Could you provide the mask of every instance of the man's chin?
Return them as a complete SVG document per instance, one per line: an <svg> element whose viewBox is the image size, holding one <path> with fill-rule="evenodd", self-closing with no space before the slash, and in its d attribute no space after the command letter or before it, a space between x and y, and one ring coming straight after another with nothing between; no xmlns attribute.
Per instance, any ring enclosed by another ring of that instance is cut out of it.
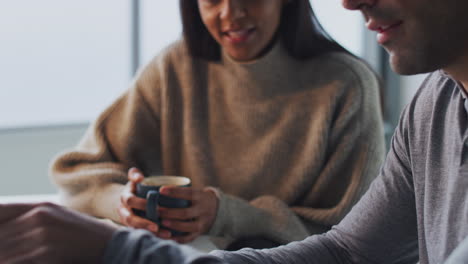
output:
<svg viewBox="0 0 468 264"><path fill-rule="evenodd" d="M397 65L391 64L391 67L394 72L398 74L403 76L408 75L413 75L417 74L422 73L424 72L419 72L412 69L408 69L400 66L401 65Z"/></svg>
<svg viewBox="0 0 468 264"><path fill-rule="evenodd" d="M390 64L393 71L400 75L412 75L426 73L431 72L437 70L437 67L432 67L421 62L422 61L409 56L399 55L400 56L390 53Z"/></svg>

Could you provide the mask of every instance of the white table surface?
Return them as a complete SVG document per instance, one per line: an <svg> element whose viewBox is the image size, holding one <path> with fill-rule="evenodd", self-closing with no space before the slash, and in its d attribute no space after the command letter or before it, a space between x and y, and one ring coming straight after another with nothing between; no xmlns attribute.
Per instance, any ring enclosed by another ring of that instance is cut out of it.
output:
<svg viewBox="0 0 468 264"><path fill-rule="evenodd" d="M60 204L59 198L57 194L38 194L36 195L29 195L7 196L0 196L0 204L11 203L29 203L48 202L52 202L58 204ZM201 236L193 242L186 244L193 247L200 251L207 252L217 249L213 243L208 236Z"/></svg>
<svg viewBox="0 0 468 264"><path fill-rule="evenodd" d="M60 203L59 198L57 194L40 194L36 195L28 195L8 196L0 196L0 203L29 203L48 202L52 202L58 204Z"/></svg>

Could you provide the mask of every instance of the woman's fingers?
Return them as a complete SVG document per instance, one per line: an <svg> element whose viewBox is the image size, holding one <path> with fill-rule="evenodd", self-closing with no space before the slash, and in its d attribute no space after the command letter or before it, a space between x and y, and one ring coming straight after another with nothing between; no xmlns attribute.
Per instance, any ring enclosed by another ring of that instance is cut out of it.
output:
<svg viewBox="0 0 468 264"><path fill-rule="evenodd" d="M173 240L181 244L189 243L190 242L196 239L200 234L196 233L191 233L191 234L184 236L182 236L174 237Z"/></svg>
<svg viewBox="0 0 468 264"><path fill-rule="evenodd" d="M156 235L161 238L166 239L170 239L172 236L171 232L168 230L164 229L160 229L157 233Z"/></svg>
<svg viewBox="0 0 468 264"><path fill-rule="evenodd" d="M120 195L121 203L126 207L127 207L145 211L146 209L146 199L140 198L135 195L135 191L136 183L129 181L122 192L121 197ZM133 168L129 170L131 171L134 170L134 171L138 170Z"/></svg>
<svg viewBox="0 0 468 264"><path fill-rule="evenodd" d="M202 233L203 229L203 225L202 221L198 220L190 221L179 221L163 220L161 224L165 227L179 231L183 232L194 233L198 233L198 234Z"/></svg>
<svg viewBox="0 0 468 264"><path fill-rule="evenodd" d="M119 215L123 224L124 224L131 227L143 229L146 229L154 233L158 231L158 226L154 223L148 220L135 215L130 209L123 207L122 206L119 210Z"/></svg>
<svg viewBox="0 0 468 264"><path fill-rule="evenodd" d="M161 190L162 194L192 201L192 205L187 208L159 208L159 212L162 219L161 225L166 228L183 232L190 233L186 236L182 237L173 237L174 240L181 243L186 243L191 241L200 235L206 233L212 225L216 216L218 204L218 200L214 192L207 190L198 190L191 188L184 187L180 188L174 187L166 187L165 190ZM161 235L159 236L165 238Z"/></svg>
<svg viewBox="0 0 468 264"><path fill-rule="evenodd" d="M139 169L135 168L131 168L128 172L128 179L129 181L126 186L120 197L121 201L121 205L118 211L121 221L125 225L136 228L145 229L155 233L157 232L159 228L158 225L147 219L138 216L134 214L133 209L141 210L142 211L146 211L147 202L146 199L140 198L135 195L136 188L136 184L144 179L144 175Z"/></svg>
<svg viewBox="0 0 468 264"><path fill-rule="evenodd" d="M131 182L137 183L142 181L144 179L144 175L143 172L136 168L130 168L128 172L128 180Z"/></svg>
<svg viewBox="0 0 468 264"><path fill-rule="evenodd" d="M133 193L129 192L124 192L121 196L121 203L125 206L131 208L137 209L139 210L146 211L147 201L146 199L140 198L134 195Z"/></svg>
<svg viewBox="0 0 468 264"><path fill-rule="evenodd" d="M129 169L128 174L128 178L129 182L127 184L127 188L128 188L130 192L135 193L136 191L136 184L144 180L144 175L139 169L132 167L134 168Z"/></svg>
<svg viewBox="0 0 468 264"><path fill-rule="evenodd" d="M192 201L192 203L197 201L200 199L201 191L188 187L182 187L168 186L165 186L161 187L160 192L163 195L168 196L174 198L182 199Z"/></svg>
<svg viewBox="0 0 468 264"><path fill-rule="evenodd" d="M159 208L158 212L161 218L169 220L191 220L195 218L199 218L201 214L200 209L196 206L192 207L186 208Z"/></svg>
<svg viewBox="0 0 468 264"><path fill-rule="evenodd" d="M133 167L128 170L128 179L131 180L135 179L140 178L141 175L144 178L143 172L137 168Z"/></svg>

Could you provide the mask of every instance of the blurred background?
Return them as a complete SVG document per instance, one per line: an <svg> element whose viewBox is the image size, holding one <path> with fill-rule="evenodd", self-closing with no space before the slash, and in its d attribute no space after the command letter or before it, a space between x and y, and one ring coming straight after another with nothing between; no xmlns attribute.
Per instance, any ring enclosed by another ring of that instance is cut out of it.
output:
<svg viewBox="0 0 468 264"><path fill-rule="evenodd" d="M108 105L127 88L137 69L146 63L163 48L181 36L181 26L177 0L86 0L77 1L65 0L0 0L0 192L0 196L31 194L48 194L56 191L48 176L49 161L58 153L72 147L77 143L90 122ZM400 77L390 71L386 54L376 43L374 34L367 31L359 13L347 11L342 8L339 0L310 0L315 12L325 29L341 44L357 55L364 58L382 77L385 84L384 98L387 137L391 136L401 110L409 101L423 79L423 75Z"/></svg>

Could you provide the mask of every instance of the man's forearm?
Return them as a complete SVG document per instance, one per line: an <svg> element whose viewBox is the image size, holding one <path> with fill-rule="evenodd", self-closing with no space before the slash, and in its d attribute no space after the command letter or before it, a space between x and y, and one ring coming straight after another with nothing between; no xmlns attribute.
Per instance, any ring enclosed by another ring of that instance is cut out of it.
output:
<svg viewBox="0 0 468 264"><path fill-rule="evenodd" d="M222 251L215 251L210 254L206 254L199 252L192 248L178 244L172 241L163 240L156 237L147 231L128 229L122 229L114 234L107 248L103 261L104 264L157 264L161 263L168 264L194 264L198 263L211 264L225 264L229 263L242 264L266 263L275 264L283 264L292 263L296 264L323 263L349 263L349 258L345 257L346 253L342 252L333 245L332 241L324 235L316 235L299 242L295 242L277 248L260 250L246 249L234 252Z"/></svg>
<svg viewBox="0 0 468 264"><path fill-rule="evenodd" d="M319 264L324 263L337 264L348 263L352 263L350 258L347 253L329 238L325 235L314 235L302 241L294 242L290 243L287 245L271 249L256 250L252 249L244 249L234 252L222 251L220 250L211 252L211 254L218 257L227 263L244 264L262 264L266 263L271 264L311 264L315 263Z"/></svg>
<svg viewBox="0 0 468 264"><path fill-rule="evenodd" d="M123 229L115 232L107 248L104 256L103 263L107 264L157 264L161 263L168 264L194 264L198 263L215 264L221 264L226 263L217 257L199 252L187 246L184 246L171 241L159 239L147 231L130 229Z"/></svg>

